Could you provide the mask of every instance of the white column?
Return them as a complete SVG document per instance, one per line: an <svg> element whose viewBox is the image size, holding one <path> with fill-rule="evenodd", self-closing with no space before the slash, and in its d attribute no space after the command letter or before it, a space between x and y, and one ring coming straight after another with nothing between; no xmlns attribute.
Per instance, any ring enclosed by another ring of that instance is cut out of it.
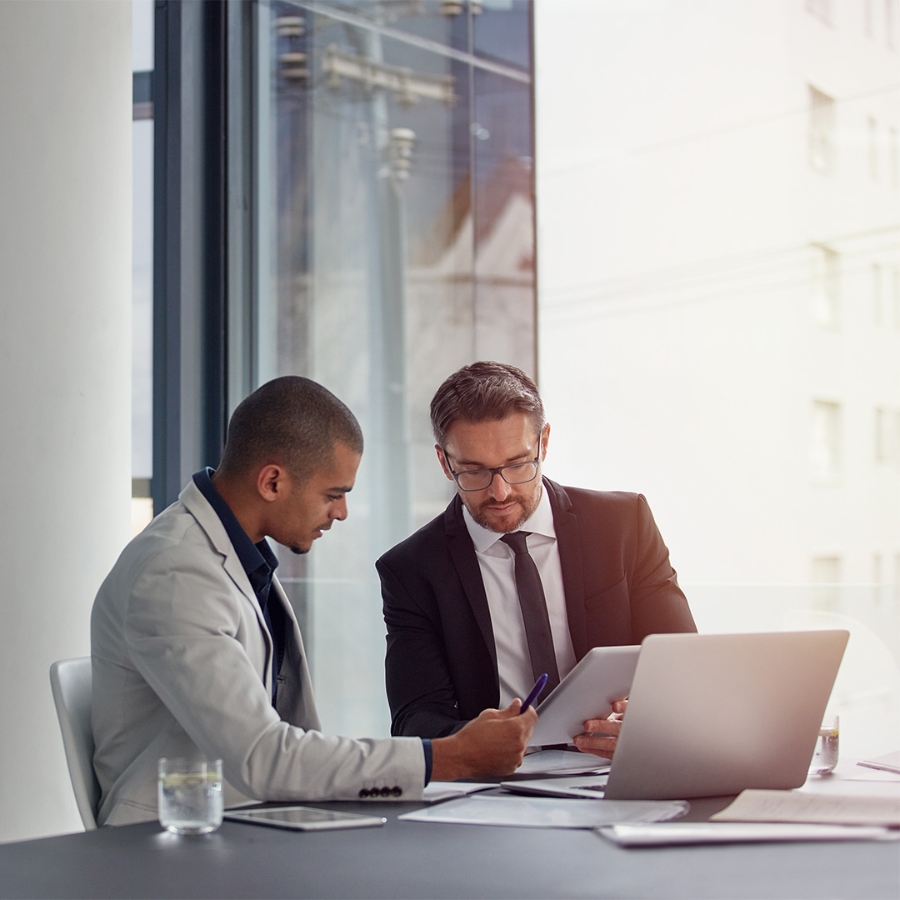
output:
<svg viewBox="0 0 900 900"><path fill-rule="evenodd" d="M130 475L131 58L131 3L89 0L0 1L0 813L0 842L80 829L49 685L48 668L54 659L89 654L89 617L93 596L129 535Z"/></svg>

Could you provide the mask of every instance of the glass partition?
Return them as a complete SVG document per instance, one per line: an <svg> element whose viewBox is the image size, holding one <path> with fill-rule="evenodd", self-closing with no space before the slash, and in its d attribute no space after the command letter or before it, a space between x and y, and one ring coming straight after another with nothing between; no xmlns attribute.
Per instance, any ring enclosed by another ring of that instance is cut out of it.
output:
<svg viewBox="0 0 900 900"><path fill-rule="evenodd" d="M325 729L352 734L386 735L389 722L383 684L384 628L374 559L443 509L452 494L435 461L427 408L434 390L451 371L475 359L497 357L535 371L535 265L530 2L384 2L265 2L257 5L257 110L258 261L255 358L257 382L286 373L309 375L329 387L355 411L365 432L366 449L347 520L319 542L307 558L284 557L279 572L295 606L310 650L316 691Z"/></svg>

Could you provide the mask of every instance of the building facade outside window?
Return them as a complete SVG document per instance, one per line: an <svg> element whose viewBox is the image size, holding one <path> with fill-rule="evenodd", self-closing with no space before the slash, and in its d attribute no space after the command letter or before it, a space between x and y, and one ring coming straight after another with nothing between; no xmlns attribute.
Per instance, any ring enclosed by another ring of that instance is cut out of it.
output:
<svg viewBox="0 0 900 900"><path fill-rule="evenodd" d="M883 0L868 3L651 2L633 5L564 0L535 4L541 387L553 427L547 473L565 483L644 492L660 525L701 631L853 623L847 670L865 671L866 654L856 649L883 641L883 703L846 684L846 736L862 750L864 710L883 727L883 747L900 746L900 591L893 561L900 549L900 472L875 458L873 410L886 411L885 432L900 403L900 333L893 327L892 270L900 264L900 209L891 176L891 130L900 127L900 59L885 43L887 8ZM880 264L881 327L874 327L872 262ZM885 584L874 590L872 555L883 554ZM869 119L878 124L870 142Z"/></svg>

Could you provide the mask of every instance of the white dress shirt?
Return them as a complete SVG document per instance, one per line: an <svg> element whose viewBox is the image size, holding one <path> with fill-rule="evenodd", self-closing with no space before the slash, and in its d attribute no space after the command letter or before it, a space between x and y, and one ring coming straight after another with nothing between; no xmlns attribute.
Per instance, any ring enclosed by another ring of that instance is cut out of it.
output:
<svg viewBox="0 0 900 900"><path fill-rule="evenodd" d="M490 611L498 665L501 709L517 697L524 700L534 682L524 623L516 589L513 549L501 540L503 535L478 525L464 506L464 519L475 548ZM519 530L529 532L527 546L539 572L546 600L560 680L575 666L575 655L568 626L561 566L551 507L547 491L542 488L540 501L532 516L520 526Z"/></svg>

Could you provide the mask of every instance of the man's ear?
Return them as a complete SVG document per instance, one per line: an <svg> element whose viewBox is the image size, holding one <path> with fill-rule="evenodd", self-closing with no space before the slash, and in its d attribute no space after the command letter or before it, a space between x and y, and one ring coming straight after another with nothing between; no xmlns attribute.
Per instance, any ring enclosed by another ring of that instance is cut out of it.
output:
<svg viewBox="0 0 900 900"><path fill-rule="evenodd" d="M543 461L546 457L550 433L550 424L546 423L543 427L541 434L541 460Z"/></svg>
<svg viewBox="0 0 900 900"><path fill-rule="evenodd" d="M439 461L443 471L448 480L453 480L453 477L450 471L450 467L443 450L439 444L435 444L434 446Z"/></svg>
<svg viewBox="0 0 900 900"><path fill-rule="evenodd" d="M267 502L273 502L285 495L290 488L290 480L286 470L282 467L275 464L268 464L260 468L257 474L256 485L260 497Z"/></svg>

